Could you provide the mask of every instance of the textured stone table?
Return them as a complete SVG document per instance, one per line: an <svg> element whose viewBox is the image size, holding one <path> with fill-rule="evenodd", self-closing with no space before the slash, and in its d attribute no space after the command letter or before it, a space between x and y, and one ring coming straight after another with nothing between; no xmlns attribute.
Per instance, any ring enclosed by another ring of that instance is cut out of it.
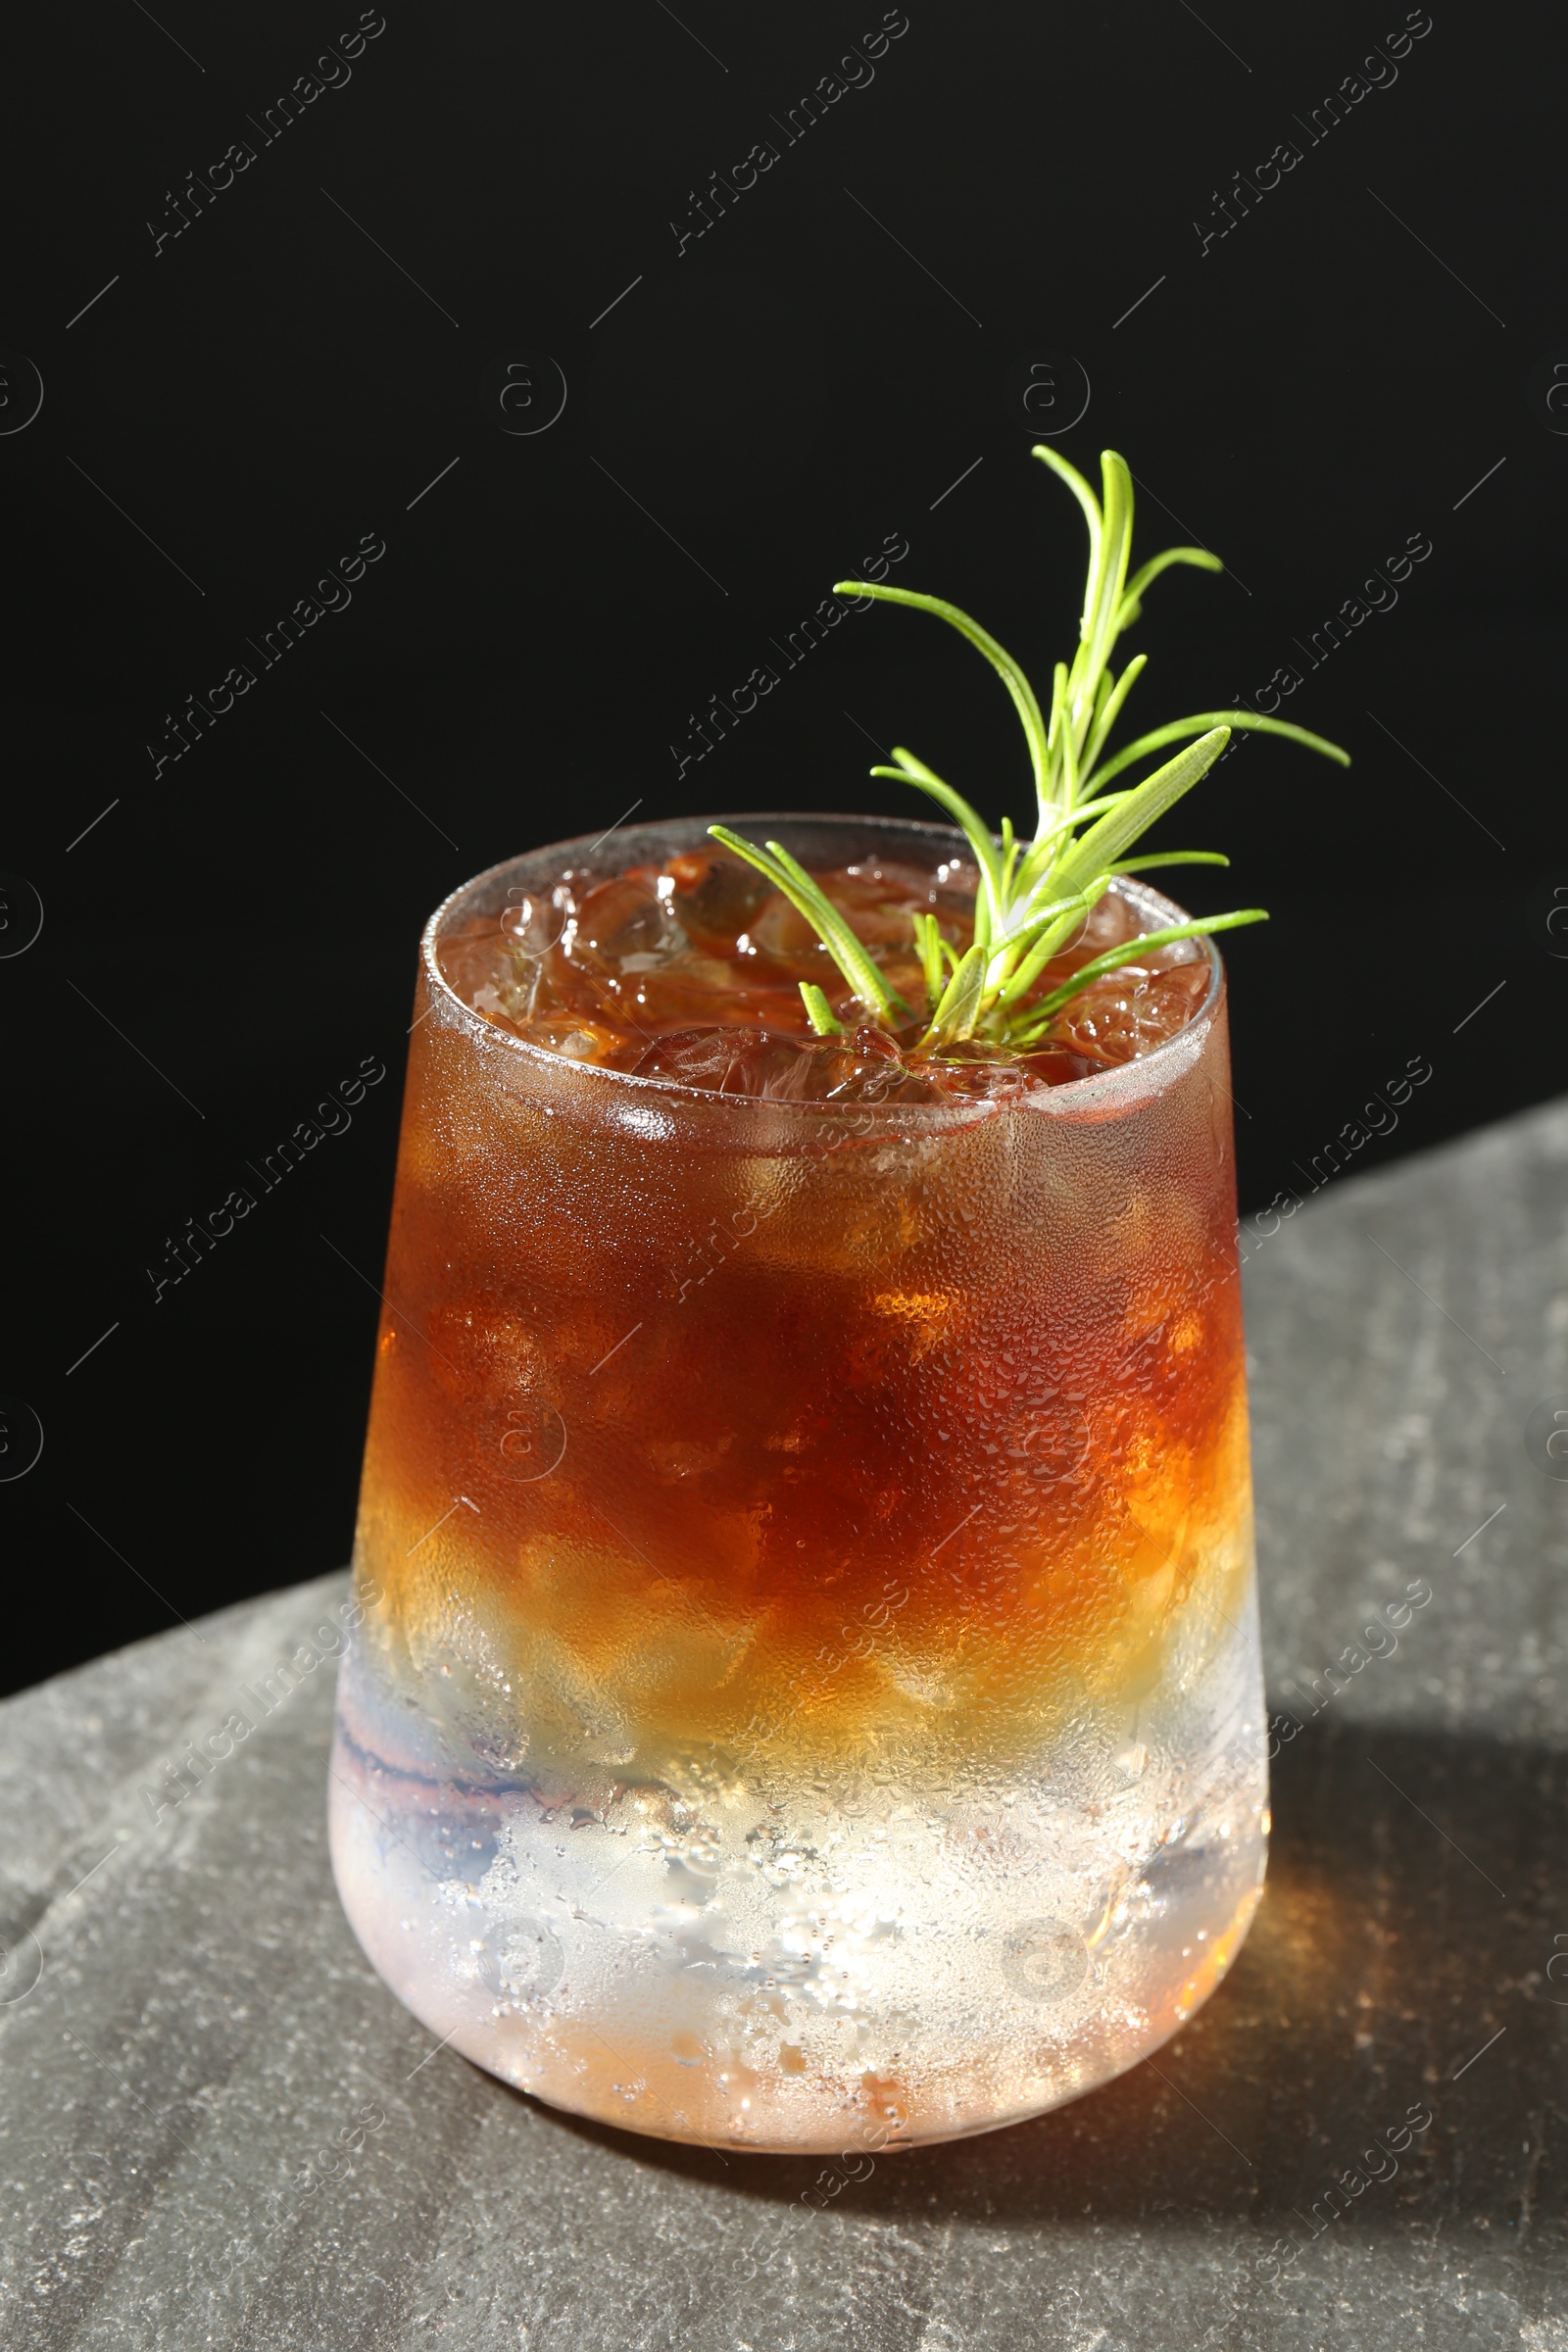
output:
<svg viewBox="0 0 1568 2352"><path fill-rule="evenodd" d="M8 1953L0 1983L0 2340L9 2352L84 2347L407 2347L805 2352L830 2346L1113 2352L1452 2346L1568 2352L1568 1491L1544 1446L1552 1405L1568 1406L1568 1106L1555 1106L1387 1173L1358 1177L1246 1237L1264 1610L1274 1705L1296 1712L1276 1767L1276 1839L1267 1901L1229 1983L1158 2060L1055 2116L956 2146L886 2157L858 2182L806 2163L670 2147L575 2123L528 2102L438 2046L370 1975L335 1904L321 1822L333 1669L323 1661L182 1803L165 1803L184 1741L217 1731L341 1599L341 1578L322 1578L97 1662L0 1707L0 1868Z"/></svg>

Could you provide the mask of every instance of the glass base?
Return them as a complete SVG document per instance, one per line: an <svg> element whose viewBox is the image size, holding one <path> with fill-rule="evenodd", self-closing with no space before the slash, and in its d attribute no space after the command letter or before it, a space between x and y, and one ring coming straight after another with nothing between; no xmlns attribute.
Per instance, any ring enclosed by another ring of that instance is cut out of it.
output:
<svg viewBox="0 0 1568 2352"><path fill-rule="evenodd" d="M330 1789L332 1860L344 1908L373 1967L431 2032L516 2088L602 2123L673 2139L772 2152L857 2153L962 2136L1028 2118L1078 2096L1139 2062L1185 2023L1225 1973L1257 1907L1266 1856L1266 1770L1254 1611L1249 1608L1193 1687L1115 1724L1082 1713L1030 1772L834 1785L693 1771L683 1783L618 1781L608 1771L504 1779L395 1695L361 1650L344 1663Z"/></svg>

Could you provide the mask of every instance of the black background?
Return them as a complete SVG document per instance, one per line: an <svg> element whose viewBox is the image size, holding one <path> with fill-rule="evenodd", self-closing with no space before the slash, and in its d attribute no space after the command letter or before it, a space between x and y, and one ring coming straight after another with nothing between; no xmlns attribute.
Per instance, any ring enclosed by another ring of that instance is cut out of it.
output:
<svg viewBox="0 0 1568 2352"><path fill-rule="evenodd" d="M1304 676L1285 712L1348 745L1349 772L1257 738L1230 757L1179 817L1182 841L1231 851L1233 873L1194 877L1190 902L1268 905L1275 920L1230 944L1243 1204L1308 1188L1310 1160L1413 1055L1434 1071L1366 1167L1554 1093L1567 979L1545 920L1568 858L1560 834L1557 678L1567 449L1541 384L1568 349L1558 135L1568 38L1561 15L1451 7L1316 138L1313 113L1406 18L1401 6L1113 0L1085 12L908 0L907 30L792 144L788 114L883 17L874 5L412 9L395 0L344 82L268 142L263 119L358 11L163 5L37 13L9 78L0 165L13 239L0 318L14 792L4 864L41 899L13 884L0 983L8 1039L8 1286L0 1387L42 1421L42 1458L0 1492L13 1598L12 1685L348 1555L418 925L458 880L512 852L640 814L785 807L914 810L864 768L905 740L995 815L1027 802L1025 754L1006 699L971 651L917 615L880 611L847 619L708 759L677 773L692 712L733 687L890 533L910 543L896 578L968 606L1042 678L1074 642L1083 527L1004 392L1015 362L1087 372L1089 409L1058 443L1085 469L1118 446L1142 484L1138 552L1198 538L1234 568L1168 575L1128 646L1152 657L1132 713L1142 724L1255 695L1282 663ZM149 1267L368 1056L389 1072L334 1136L156 1304ZM247 649L369 532L387 552L273 668ZM1304 642L1414 532L1434 545L1398 596L1313 669ZM175 762L165 722L244 661L258 683ZM495 370L525 366L544 416L555 363L567 402L547 430L503 432ZM693 196L763 139L779 160L699 237ZM1216 197L1289 139L1302 159L1226 236ZM240 139L256 159L180 232L172 200Z"/></svg>

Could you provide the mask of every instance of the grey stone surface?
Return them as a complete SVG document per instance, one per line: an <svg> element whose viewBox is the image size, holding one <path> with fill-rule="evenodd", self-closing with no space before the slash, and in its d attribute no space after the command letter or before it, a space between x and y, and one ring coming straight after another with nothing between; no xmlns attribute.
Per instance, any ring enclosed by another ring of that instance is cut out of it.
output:
<svg viewBox="0 0 1568 2352"><path fill-rule="evenodd" d="M1568 1494L1527 1437L1533 1411L1568 1395L1568 1105L1556 1105L1383 1174L1348 1179L1246 1248L1264 1608L1274 1703L1300 1719L1276 1763L1276 1844L1266 1904L1228 1984L1157 2060L1054 2117L955 2146L883 2158L858 2181L810 2163L669 2147L576 2123L530 2103L438 2047L370 1974L335 1904L322 1831L331 1664L315 1669L184 1801L151 1814L186 1740L215 1731L323 1619L343 1581L324 1577L93 1663L0 1707L0 1867L7 1948L0 1987L0 2340L8 2349L413 2347L800 2352L834 2346L961 2352L1448 2347L1568 2352ZM1422 1579L1430 1589L1388 1654L1326 1678L1363 1630ZM1358 2161L1413 2108L1433 2119L1401 2153Z"/></svg>

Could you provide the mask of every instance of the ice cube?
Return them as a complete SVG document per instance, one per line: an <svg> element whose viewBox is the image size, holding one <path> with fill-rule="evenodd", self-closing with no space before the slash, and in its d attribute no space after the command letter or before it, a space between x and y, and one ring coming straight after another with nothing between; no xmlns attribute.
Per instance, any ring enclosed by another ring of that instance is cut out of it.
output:
<svg viewBox="0 0 1568 2352"><path fill-rule="evenodd" d="M635 1066L635 1074L667 1078L706 1091L771 1100L837 1103L934 1102L944 1099L945 1090L934 1075L910 1068L895 1042L874 1029L861 1028L854 1036L819 1038L790 1036L759 1027L694 1028L658 1038Z"/></svg>
<svg viewBox="0 0 1568 2352"><path fill-rule="evenodd" d="M541 957L560 942L576 908L570 887L560 883L552 889L529 892L517 885L509 891L506 905L497 915L498 927L519 956L534 959Z"/></svg>
<svg viewBox="0 0 1568 2352"><path fill-rule="evenodd" d="M534 1008L540 967L537 960L526 956L486 917L481 925L440 940L437 946L437 958L442 974L459 998L500 1026L515 1029L527 1022Z"/></svg>
<svg viewBox="0 0 1568 2352"><path fill-rule="evenodd" d="M640 868L602 884L587 894L578 912L572 943L573 955L594 960L612 973L645 973L662 968L688 950L690 941L668 899L658 894L656 869Z"/></svg>
<svg viewBox="0 0 1568 2352"><path fill-rule="evenodd" d="M1065 1006L1054 1029L1054 1042L1101 1066L1115 1065L1144 1055L1176 1035L1193 1017L1208 989L1208 960L1196 957L1161 970L1129 964L1096 982Z"/></svg>
<svg viewBox="0 0 1568 2352"><path fill-rule="evenodd" d="M628 1050L621 1030L584 1016L557 1011L518 1027L518 1031L530 1044L566 1058L612 1067L625 1065Z"/></svg>
<svg viewBox="0 0 1568 2352"><path fill-rule="evenodd" d="M939 1074L930 1068L912 1067L896 1042L880 1031L863 1025L851 1036L817 1040L817 1053L811 1064L810 1098L837 1102L916 1104L942 1102L948 1093Z"/></svg>
<svg viewBox="0 0 1568 2352"><path fill-rule="evenodd" d="M669 1033L656 1040L632 1067L635 1075L662 1078L708 1092L749 1096L763 1099L794 1099L800 1091L802 1066L813 1054L815 1041L750 1026L693 1028Z"/></svg>
<svg viewBox="0 0 1568 2352"><path fill-rule="evenodd" d="M710 952L727 956L772 893L766 879L737 858L716 848L711 852L681 853L667 860L663 877L673 882L672 907L688 936Z"/></svg>

